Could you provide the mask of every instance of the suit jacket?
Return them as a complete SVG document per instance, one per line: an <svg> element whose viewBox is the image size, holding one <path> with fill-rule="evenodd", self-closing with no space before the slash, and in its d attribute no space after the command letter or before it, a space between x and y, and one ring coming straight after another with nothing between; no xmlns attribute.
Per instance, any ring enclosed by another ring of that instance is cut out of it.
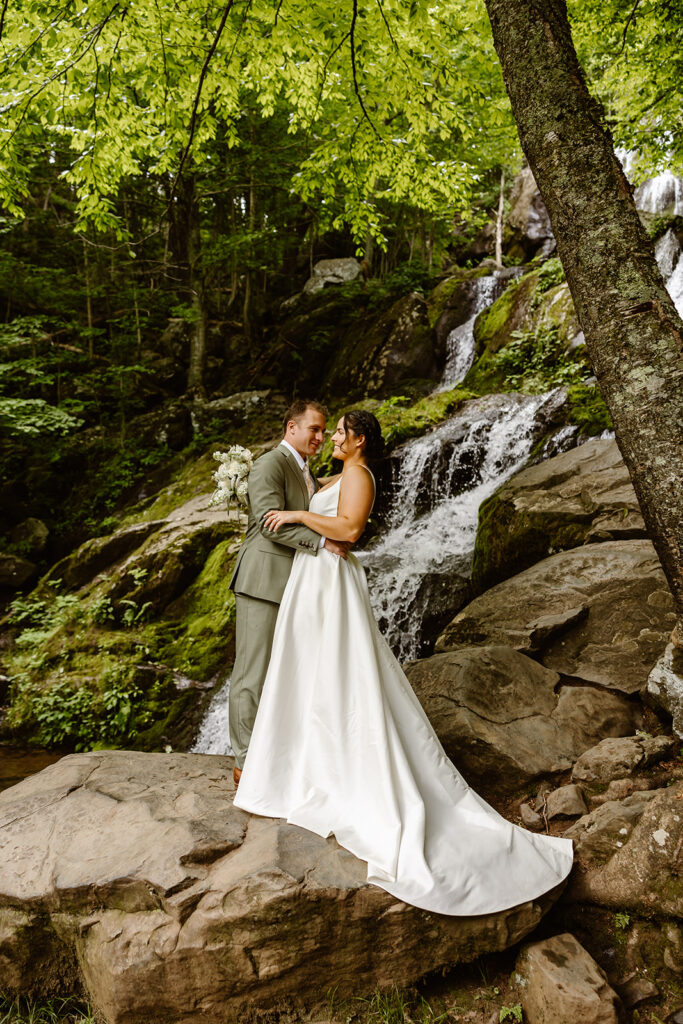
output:
<svg viewBox="0 0 683 1024"><path fill-rule="evenodd" d="M246 537L240 550L229 585L235 593L249 596L276 603L280 602L290 573L294 555L297 550L317 555L320 544L320 535L300 524L288 524L280 528L276 534L268 533L262 522L262 515L270 509L307 510L309 503L308 490L302 473L292 454L281 445L255 460L248 479L249 516Z"/></svg>

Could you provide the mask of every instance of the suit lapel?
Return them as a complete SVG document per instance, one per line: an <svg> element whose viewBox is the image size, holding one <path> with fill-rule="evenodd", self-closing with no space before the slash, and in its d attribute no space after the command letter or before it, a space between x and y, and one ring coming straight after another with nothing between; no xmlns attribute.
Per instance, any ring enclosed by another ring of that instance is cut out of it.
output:
<svg viewBox="0 0 683 1024"><path fill-rule="evenodd" d="M309 501L308 489L303 474L294 458L291 454L284 446L280 445L278 449L284 457L291 474L299 486L307 509Z"/></svg>

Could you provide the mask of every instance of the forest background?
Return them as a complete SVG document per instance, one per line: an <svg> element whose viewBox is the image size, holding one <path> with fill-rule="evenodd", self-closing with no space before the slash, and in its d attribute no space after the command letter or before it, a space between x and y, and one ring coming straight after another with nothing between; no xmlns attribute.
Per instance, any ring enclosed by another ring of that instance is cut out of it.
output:
<svg viewBox="0 0 683 1024"><path fill-rule="evenodd" d="M276 383L285 391L316 390L328 353L324 333L275 356L271 348L281 302L298 290L319 257L360 255L374 284L386 291L422 287L452 262L474 263L471 243L521 165L521 153L484 6L474 0L455 3L284 3L144 3L3 4L1 23L0 197L4 205L0 245L2 474L13 510L26 510L25 461L34 464L32 514L51 516L56 555L105 528L123 492L168 456L168 446L129 432L128 422L175 393L203 398ZM679 4L580 2L569 5L574 37L591 90L602 100L616 145L637 153L636 175L682 165L677 95L681 61ZM85 502L71 492L73 437L96 428L100 440L87 462ZM158 344L170 323L186 325L189 344L182 380Z"/></svg>

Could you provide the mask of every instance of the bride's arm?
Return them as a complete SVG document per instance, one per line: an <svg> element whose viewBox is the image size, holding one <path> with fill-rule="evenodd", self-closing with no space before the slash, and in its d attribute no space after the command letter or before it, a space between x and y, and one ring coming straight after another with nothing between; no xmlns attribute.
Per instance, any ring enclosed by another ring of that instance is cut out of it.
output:
<svg viewBox="0 0 683 1024"><path fill-rule="evenodd" d="M333 517L320 515L309 511L289 511L271 510L264 516L264 527L275 533L281 526L291 523L301 523L322 536L333 540L351 543L355 543L362 534L371 510L374 498L374 488L371 476L360 465L348 468L341 490L337 517Z"/></svg>

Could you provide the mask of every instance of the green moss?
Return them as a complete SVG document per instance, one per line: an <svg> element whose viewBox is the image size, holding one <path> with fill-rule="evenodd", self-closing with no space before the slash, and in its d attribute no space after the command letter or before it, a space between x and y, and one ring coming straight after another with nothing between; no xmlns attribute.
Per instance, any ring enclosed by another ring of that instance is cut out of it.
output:
<svg viewBox="0 0 683 1024"><path fill-rule="evenodd" d="M477 350L488 356L495 353L509 342L512 332L522 324L532 295L539 282L540 269L520 278L508 286L504 293L489 307L480 314L475 322L474 331Z"/></svg>
<svg viewBox="0 0 683 1024"><path fill-rule="evenodd" d="M592 436L599 434L603 431L613 429L612 421L608 410L597 384L592 384L585 382L581 382L572 385L568 389L569 412L568 421L578 425L582 433Z"/></svg>
<svg viewBox="0 0 683 1024"><path fill-rule="evenodd" d="M234 649L235 613L235 598L228 586L236 555L237 546L234 539L228 539L217 545L207 559L203 569L195 581L182 596L166 609L166 619L177 622L179 628L175 630L173 638L160 645L159 656L177 670L199 681L206 681L226 667L232 660L231 653ZM157 642L161 636L157 632Z"/></svg>
<svg viewBox="0 0 683 1024"><path fill-rule="evenodd" d="M188 457L188 461L178 469L172 481L159 492L152 502L142 512L134 511L123 520L121 526L139 522L165 518L173 511L192 499L213 490L214 485L211 474L215 471L216 464L212 457L213 447L199 457Z"/></svg>
<svg viewBox="0 0 683 1024"><path fill-rule="evenodd" d="M164 612L161 621L119 629L105 616L94 622L94 610L101 614L109 580L102 580L78 596L61 594L45 586L16 608L17 626L22 630L7 656L7 671L12 679L10 707L4 723L4 736L34 740L48 747L88 749L104 746L141 746L152 750L156 737L190 739L193 717L206 695L192 687L180 692L176 685L178 673L200 683L225 673L234 656L235 599L227 587L240 537L232 535L211 549L196 580Z"/></svg>

